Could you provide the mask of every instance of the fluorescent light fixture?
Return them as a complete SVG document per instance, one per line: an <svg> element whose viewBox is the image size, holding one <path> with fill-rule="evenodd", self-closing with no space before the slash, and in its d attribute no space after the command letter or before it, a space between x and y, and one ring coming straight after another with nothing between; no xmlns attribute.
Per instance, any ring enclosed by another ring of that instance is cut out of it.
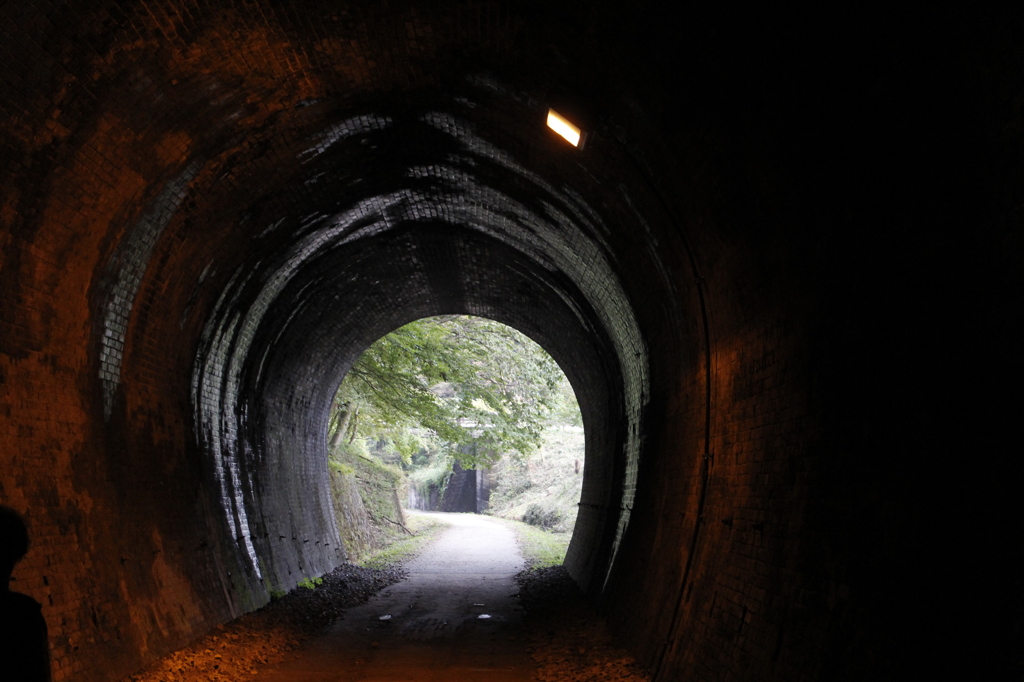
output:
<svg viewBox="0 0 1024 682"><path fill-rule="evenodd" d="M579 146L581 138L581 130L552 109L549 109L547 119L547 125L571 144L575 147Z"/></svg>

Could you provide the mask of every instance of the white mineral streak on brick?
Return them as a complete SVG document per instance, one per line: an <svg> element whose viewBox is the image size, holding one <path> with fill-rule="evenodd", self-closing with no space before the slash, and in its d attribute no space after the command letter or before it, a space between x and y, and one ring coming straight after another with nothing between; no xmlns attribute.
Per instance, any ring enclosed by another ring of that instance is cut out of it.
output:
<svg viewBox="0 0 1024 682"><path fill-rule="evenodd" d="M229 392L232 386L223 367L231 354L231 346L241 322L240 316L236 313L221 321L221 325L204 330L203 341L207 351L197 356L197 367L193 377L193 399L196 406L199 442L212 457L214 474L220 488L220 500L234 541L242 540L257 577L263 578L251 539L251 533L248 522L237 454L238 446L232 411L235 404L234 393ZM227 296L238 278L237 272L215 307L215 314L235 302Z"/></svg>
<svg viewBox="0 0 1024 682"><path fill-rule="evenodd" d="M256 575L262 578L258 560L250 538L251 534L244 503L246 493L252 494L251 483L247 490L242 487L240 466L236 456L239 446L236 432L225 433L225 426L236 422L235 412L239 396L239 379L255 333L267 310L302 265L325 245L331 243L344 230L344 226L336 226L313 233L291 249L283 264L263 286L257 298L240 320L236 315L224 320L222 311L233 308L236 302L234 297L222 299L211 318L211 325L204 333L204 339L211 339L207 352L201 355L207 361L198 366L193 383L200 435L209 434L208 441L203 443L212 454L218 471L224 469L228 474L219 476L224 507L237 540L242 538ZM239 278L238 285L230 284L225 290L225 295L242 289L248 278Z"/></svg>
<svg viewBox="0 0 1024 682"><path fill-rule="evenodd" d="M326 151L333 145L339 141L352 136L385 129L392 123L390 118L376 116L371 114L354 117L333 125L322 133L321 137L314 146L307 149L299 154L300 158L306 157L302 163L307 163Z"/></svg>
<svg viewBox="0 0 1024 682"><path fill-rule="evenodd" d="M249 279L236 272L217 304L202 337L206 352L200 354L194 371L192 384L200 445L212 454L223 506L234 540L242 540L256 576L262 580L262 573L251 538L245 499L253 494L251 472L243 486L241 467L238 459L240 446L236 432L239 379L256 331L269 307L303 264L323 247L334 242L353 221L347 220L325 229L317 227L329 221L327 216L313 214L305 217L300 228L309 235L290 250L282 265L264 284L257 298L240 319L236 314L227 314L238 302L236 297ZM326 130L316 144L301 154L307 162L326 151L338 141L354 135L382 130L392 123L390 119L373 115L362 115L339 123ZM263 235L281 226L282 220L263 231Z"/></svg>
<svg viewBox="0 0 1024 682"><path fill-rule="evenodd" d="M200 164L194 161L184 169L179 176L168 182L133 228L128 229L108 267L115 279L104 303L99 375L103 390L105 419L110 419L114 395L119 384L125 337L133 304L154 248L188 191L188 185L199 171Z"/></svg>

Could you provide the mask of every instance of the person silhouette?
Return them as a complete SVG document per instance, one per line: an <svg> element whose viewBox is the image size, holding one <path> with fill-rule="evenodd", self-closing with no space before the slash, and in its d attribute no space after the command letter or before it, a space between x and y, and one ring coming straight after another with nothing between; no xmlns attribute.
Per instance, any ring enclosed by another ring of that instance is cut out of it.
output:
<svg viewBox="0 0 1024 682"><path fill-rule="evenodd" d="M10 591L10 580L14 567L28 552L29 538L25 522L13 508L0 505L0 679L16 682L51 682L47 624L41 612L41 605L29 596Z"/></svg>

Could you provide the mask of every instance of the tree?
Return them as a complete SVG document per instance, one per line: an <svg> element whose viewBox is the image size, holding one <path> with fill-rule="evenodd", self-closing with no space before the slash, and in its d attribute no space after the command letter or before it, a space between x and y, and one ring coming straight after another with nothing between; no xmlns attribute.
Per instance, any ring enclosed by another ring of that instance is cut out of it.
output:
<svg viewBox="0 0 1024 682"><path fill-rule="evenodd" d="M500 323L472 316L445 316L421 319L406 325L379 339L352 365L336 396L330 424L332 448L360 437L387 441L408 463L410 456L429 443L449 453L467 467L491 463L503 452L526 457L538 446L548 414L565 401L564 375L547 353L525 335Z"/></svg>

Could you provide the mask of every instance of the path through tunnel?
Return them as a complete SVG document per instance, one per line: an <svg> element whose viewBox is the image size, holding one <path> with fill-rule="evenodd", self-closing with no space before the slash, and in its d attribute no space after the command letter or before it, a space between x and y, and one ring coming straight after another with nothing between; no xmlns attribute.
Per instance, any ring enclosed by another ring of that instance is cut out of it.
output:
<svg viewBox="0 0 1024 682"><path fill-rule="evenodd" d="M432 315L469 313L506 323L538 341L559 363L577 393L587 434L584 488L566 567L655 680L847 680L919 677L928 667L995 679L1020 674L1021 549L1014 505L1021 471L1012 428L1020 419L1008 389L1019 383L1021 140L1019 40L990 16L838 17L693 7L676 17L645 3L381 3L155 0L148 2L12 2L0 8L0 187L0 501L26 515L34 543L11 585L42 603L57 680L115 680L344 560L327 486L326 429L332 397L349 366L377 338L406 322ZM574 148L544 125L550 106L584 129L584 144Z"/></svg>

